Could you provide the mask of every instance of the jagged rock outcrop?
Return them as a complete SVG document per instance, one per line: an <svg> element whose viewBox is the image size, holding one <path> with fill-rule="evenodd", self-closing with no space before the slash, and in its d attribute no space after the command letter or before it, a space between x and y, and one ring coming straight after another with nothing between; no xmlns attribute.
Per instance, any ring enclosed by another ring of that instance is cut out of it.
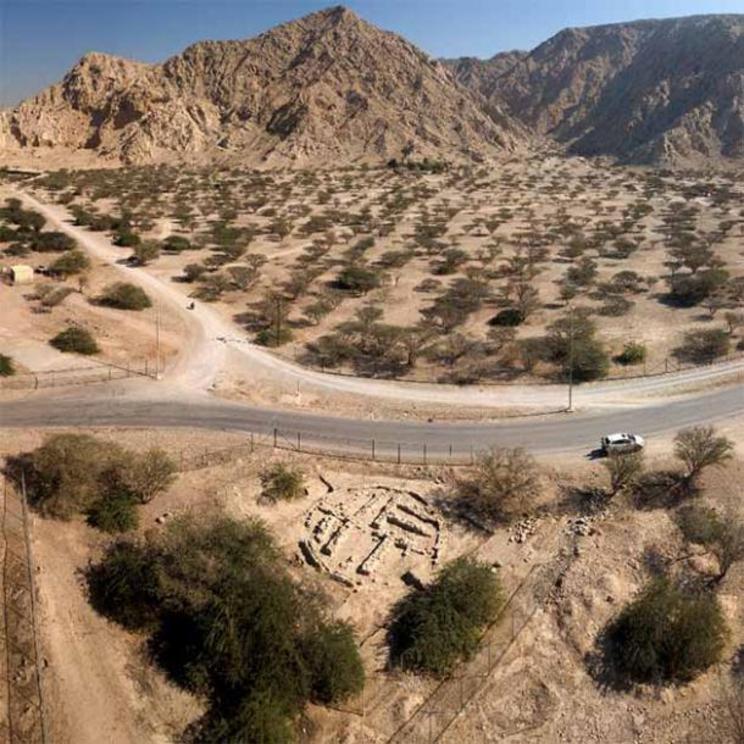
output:
<svg viewBox="0 0 744 744"><path fill-rule="evenodd" d="M697 162L744 156L744 16L722 15L646 21L564 30L528 54L507 63L497 58L479 63L487 69L471 74L472 65L462 61L449 63L461 83L472 86L487 99L496 101L533 131L548 135L567 146L569 152L584 155L611 155L628 162Z"/></svg>
<svg viewBox="0 0 744 744"><path fill-rule="evenodd" d="M529 56L529 52L514 50L498 53L490 58L485 60L474 57L465 57L441 60L452 72L459 83L489 97L495 80L511 70L517 63L522 61Z"/></svg>
<svg viewBox="0 0 744 744"><path fill-rule="evenodd" d="M207 158L229 154L248 164L303 165L396 157L410 141L416 156L480 158L519 147L525 138L524 130L501 111L497 103L481 106L477 95L457 83L448 69L397 35L377 29L343 7L337 7L282 25L248 41L198 42L160 65L141 64L102 54L87 54L62 80L6 115L5 137L20 147L88 148L105 157L140 163L175 157Z"/></svg>

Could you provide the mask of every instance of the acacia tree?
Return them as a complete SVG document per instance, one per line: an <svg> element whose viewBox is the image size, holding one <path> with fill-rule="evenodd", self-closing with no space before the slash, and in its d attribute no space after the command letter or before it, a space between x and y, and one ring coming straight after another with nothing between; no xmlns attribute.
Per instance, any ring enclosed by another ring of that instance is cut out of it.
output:
<svg viewBox="0 0 744 744"><path fill-rule="evenodd" d="M603 465L607 472L610 481L609 496L613 497L622 492L630 488L636 483L643 472L644 466L644 461L642 453L619 454L611 454L603 461Z"/></svg>
<svg viewBox="0 0 744 744"><path fill-rule="evenodd" d="M718 467L730 460L733 456L734 443L725 436L717 436L713 426L698 426L681 430L675 437L675 456L686 466L685 481L688 485L695 485L703 470L713 466Z"/></svg>
<svg viewBox="0 0 744 744"><path fill-rule="evenodd" d="M713 509L697 505L692 505L680 511L677 516L677 522L686 539L691 542L703 545L715 556L718 562L718 572L710 583L715 586L721 583L733 565L744 559L744 523L738 515L731 513L721 516Z"/></svg>
<svg viewBox="0 0 744 744"><path fill-rule="evenodd" d="M684 592L664 577L650 583L637 598L626 606L608 628L606 650L616 672L629 681L645 683L658 682L687 683L720 659L725 645L727 629L722 610L714 595Z"/></svg>
<svg viewBox="0 0 744 744"><path fill-rule="evenodd" d="M209 701L207 713L199 722L197 741L288 743L295 740L293 725L309 701L326 704L337 703L363 689L364 671L350 625L328 619L323 598L298 585L283 566L277 544L261 523L220 516L197 520L192 517L177 518L150 539L119 540L108 546L100 560L87 569L88 597L96 610L124 627L146 635L153 657L175 683Z"/></svg>
<svg viewBox="0 0 744 744"><path fill-rule="evenodd" d="M523 449L494 448L479 456L472 478L461 481L458 485L459 499L468 509L490 521L510 520L530 510L539 492L540 486L540 475L536 461Z"/></svg>

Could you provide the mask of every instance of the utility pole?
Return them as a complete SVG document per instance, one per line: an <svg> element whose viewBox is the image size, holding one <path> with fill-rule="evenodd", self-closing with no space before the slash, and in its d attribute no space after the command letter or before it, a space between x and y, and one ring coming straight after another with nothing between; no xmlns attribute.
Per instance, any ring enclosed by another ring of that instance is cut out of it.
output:
<svg viewBox="0 0 744 744"><path fill-rule="evenodd" d="M282 299L281 295L277 294L276 299L276 334L275 341L277 347L280 346L280 342L282 326Z"/></svg>
<svg viewBox="0 0 744 744"><path fill-rule="evenodd" d="M572 304L569 304L569 344L568 367L568 403L567 412L573 412L573 377L574 355L574 309Z"/></svg>
<svg viewBox="0 0 744 744"><path fill-rule="evenodd" d="M155 375L156 379L160 379L160 304L158 303L156 310L156 373Z"/></svg>

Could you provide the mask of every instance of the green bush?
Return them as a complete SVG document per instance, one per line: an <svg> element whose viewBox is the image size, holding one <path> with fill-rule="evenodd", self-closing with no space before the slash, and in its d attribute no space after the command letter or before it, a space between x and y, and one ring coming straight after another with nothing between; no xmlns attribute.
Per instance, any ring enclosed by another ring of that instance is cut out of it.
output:
<svg viewBox="0 0 744 744"><path fill-rule="evenodd" d="M358 294L364 294L380 286L380 277L375 271L362 266L350 265L345 268L339 273L336 283L338 288Z"/></svg>
<svg viewBox="0 0 744 744"><path fill-rule="evenodd" d="M141 238L130 230L128 229L121 229L114 235L114 244L121 247L135 247L141 244Z"/></svg>
<svg viewBox="0 0 744 744"><path fill-rule="evenodd" d="M100 349L97 344L91 333L86 329L75 326L71 326L58 334L49 341L50 345L63 352L71 352L86 355L93 355L99 353Z"/></svg>
<svg viewBox="0 0 744 744"><path fill-rule="evenodd" d="M508 327L514 327L520 325L524 320L522 314L515 308L508 308L501 311L489 321L489 325Z"/></svg>
<svg viewBox="0 0 744 744"><path fill-rule="evenodd" d="M199 279L208 271L207 267L201 264L193 263L186 265L183 270L184 274L184 282L193 283Z"/></svg>
<svg viewBox="0 0 744 744"><path fill-rule="evenodd" d="M417 590L407 596L396 606L389 632L391 658L392 664L407 670L441 677L451 672L458 661L469 658L476 651L483 626L494 621L503 605L503 593L498 579L489 565L461 557L444 567L435 582L424 590Z"/></svg>
<svg viewBox="0 0 744 744"><path fill-rule="evenodd" d="M680 509L675 516L678 525L685 538L691 542L706 546L712 544L718 537L721 531L722 523L720 518L714 509L699 505L689 505Z"/></svg>
<svg viewBox="0 0 744 744"><path fill-rule="evenodd" d="M681 509L677 514L677 523L686 539L690 542L705 545L718 561L718 574L708 583L712 585L719 584L726 576L730 568L736 563L744 559L744 522L734 514L720 515L710 508L694 504Z"/></svg>
<svg viewBox="0 0 744 744"><path fill-rule="evenodd" d="M138 527L139 522L134 495L123 489L118 489L105 494L93 503L88 512L88 523L92 526L109 533L119 533L131 531Z"/></svg>
<svg viewBox="0 0 744 744"><path fill-rule="evenodd" d="M304 472L299 467L279 462L270 465L262 472L260 478L262 486L262 498L274 503L281 500L294 500L305 496L305 485Z"/></svg>
<svg viewBox="0 0 744 744"><path fill-rule="evenodd" d="M683 344L675 349L673 353L675 357L681 361L696 364L702 364L711 363L717 359L728 354L730 345L730 337L725 329L715 328L690 331L685 334Z"/></svg>
<svg viewBox="0 0 744 744"><path fill-rule="evenodd" d="M38 289L40 290L37 293L43 307L51 308L59 306L69 295L74 293L74 289L68 286L50 285L46 285Z"/></svg>
<svg viewBox="0 0 744 744"><path fill-rule="evenodd" d="M607 638L608 659L617 673L625 680L642 683L670 682L674 683L689 682L720 659L727 635L727 630L722 611L716 597L710 593L698 594L685 593L666 579L657 579L648 585L638 598L625 607L608 629Z"/></svg>
<svg viewBox="0 0 744 744"><path fill-rule="evenodd" d="M323 704L329 704L336 700L342 700L360 690L364 683L364 669L357 650L353 633L349 625L340 622L324 624L309 635L303 642L303 653L312 672L310 683L313 699Z"/></svg>
<svg viewBox="0 0 744 744"><path fill-rule="evenodd" d="M150 241L145 242L141 242L135 245L133 251L132 258L135 263L140 266L144 266L160 257L161 248L156 242Z"/></svg>
<svg viewBox="0 0 744 744"><path fill-rule="evenodd" d="M346 624L325 620L321 599L300 588L284 569L279 549L265 527L257 521L238 522L222 515L206 519L183 518L172 521L158 536L145 540L118 541L109 547L100 561L88 569L88 588L93 607L124 626L149 632L152 655L176 683L209 699L209 709L199 732L204 741L293 741L293 722L309 701L334 704L360 691L365 679L351 629Z"/></svg>
<svg viewBox="0 0 744 744"><path fill-rule="evenodd" d="M728 272L720 268L713 268L693 274L679 274L670 279L670 293L669 298L672 303L681 307L691 307L697 305L723 287L728 279Z"/></svg>
<svg viewBox="0 0 744 744"><path fill-rule="evenodd" d="M622 352L616 357L616 361L620 364L628 366L644 363L647 356L647 349L644 344L635 342L626 343Z"/></svg>
<svg viewBox="0 0 744 744"><path fill-rule="evenodd" d="M4 377L13 376L16 372L14 362L12 358L4 354L0 354L0 377Z"/></svg>
<svg viewBox="0 0 744 744"><path fill-rule="evenodd" d="M285 326L280 328L265 328L258 332L255 337L256 343L271 348L276 348L292 340L293 335L290 328Z"/></svg>
<svg viewBox="0 0 744 744"><path fill-rule="evenodd" d="M576 311L573 315L562 316L548 327L548 334L545 339L545 350L547 358L561 367L563 377L567 378L572 371L574 382L585 382L603 378L608 374L610 359L601 341L596 338L596 326L585 312Z"/></svg>
<svg viewBox="0 0 744 744"><path fill-rule="evenodd" d="M147 308L151 307L152 303L150 299L143 289L130 283L120 282L107 286L98 298L98 302L103 305L119 309L140 311Z"/></svg>
<svg viewBox="0 0 744 744"><path fill-rule="evenodd" d="M159 574L149 550L137 543L121 540L109 545L102 560L90 568L87 574L87 581L91 603L98 612L109 617L115 616L117 622L129 630L139 630L156 627L158 603L161 591Z"/></svg>
<svg viewBox="0 0 744 744"><path fill-rule="evenodd" d="M20 463L24 471L31 505L45 515L61 518L69 518L77 513L86 512L101 494L103 477L122 454L122 450L113 443L100 440L85 434L56 434L47 438L42 445L22 459Z"/></svg>
<svg viewBox="0 0 744 744"><path fill-rule="evenodd" d="M620 317L625 315L634 307L634 302L620 295L611 295L605 299L598 311L599 314L606 317Z"/></svg>
<svg viewBox="0 0 744 744"><path fill-rule="evenodd" d="M176 235L169 235L163 242L162 247L164 251L171 252L181 252L187 250L191 250L193 247L188 239L182 236Z"/></svg>
<svg viewBox="0 0 744 744"><path fill-rule="evenodd" d="M73 250L76 246L74 239L64 233L51 231L52 232L44 232L33 235L30 239L29 245L32 250L39 252L60 252Z"/></svg>
<svg viewBox="0 0 744 744"><path fill-rule="evenodd" d="M90 262L86 255L80 250L69 250L63 254L52 263L49 268L50 273L66 277L80 273L90 268Z"/></svg>
<svg viewBox="0 0 744 744"><path fill-rule="evenodd" d="M121 500L146 503L170 486L174 477L175 465L166 453L156 447L140 453L128 451L112 442L97 439L88 435L58 434L47 438L41 446L24 457L21 463L24 469L32 505L45 515L66 518L78 513L101 514L100 519L125 519L126 506L121 503L109 504L103 502ZM97 515L92 521L96 526Z"/></svg>

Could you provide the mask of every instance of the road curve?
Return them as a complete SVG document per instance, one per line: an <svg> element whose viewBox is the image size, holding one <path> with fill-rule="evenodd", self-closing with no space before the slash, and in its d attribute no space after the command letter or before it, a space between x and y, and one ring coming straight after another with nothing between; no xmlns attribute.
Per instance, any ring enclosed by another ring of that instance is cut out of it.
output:
<svg viewBox="0 0 744 744"><path fill-rule="evenodd" d="M693 398L662 402L635 409L514 419L509 421L462 423L352 419L315 414L266 409L204 396L186 403L175 395L169 399L92 396L71 395L53 398L40 397L0 403L0 424L3 428L97 426L194 428L243 432L273 439L275 429L278 445L330 452L351 453L395 458L399 451L404 459L417 461L425 455L430 460L462 460L491 445L522 446L537 454L586 451L596 444L600 436L611 431L631 430L650 437L687 426L718 421L744 413L744 388L737 385Z"/></svg>

